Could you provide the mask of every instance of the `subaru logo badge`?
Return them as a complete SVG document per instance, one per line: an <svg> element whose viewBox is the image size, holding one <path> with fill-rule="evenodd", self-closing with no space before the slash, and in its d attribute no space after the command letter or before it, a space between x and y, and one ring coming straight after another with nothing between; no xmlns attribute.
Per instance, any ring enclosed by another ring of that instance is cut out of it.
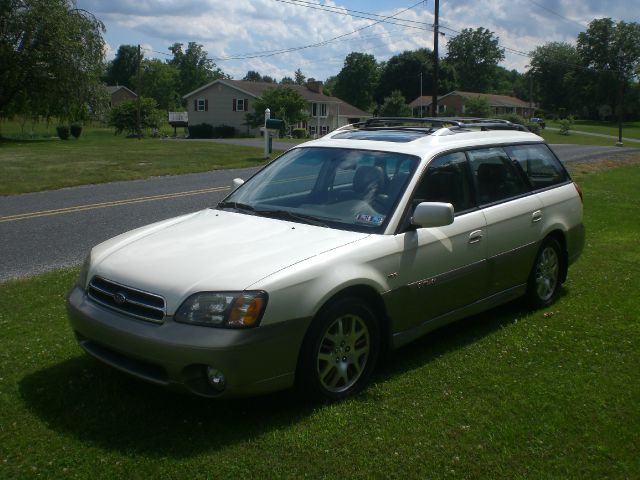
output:
<svg viewBox="0 0 640 480"><path fill-rule="evenodd" d="M123 305L126 301L127 300L125 295L121 292L117 292L113 297L114 301L117 305Z"/></svg>

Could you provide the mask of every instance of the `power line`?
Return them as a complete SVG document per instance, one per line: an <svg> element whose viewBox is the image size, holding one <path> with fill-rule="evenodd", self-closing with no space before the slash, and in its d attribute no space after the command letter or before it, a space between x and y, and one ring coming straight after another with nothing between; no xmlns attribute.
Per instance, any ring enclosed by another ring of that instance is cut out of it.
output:
<svg viewBox="0 0 640 480"><path fill-rule="evenodd" d="M554 15L567 21L575 24L581 27L582 28L587 29L588 27L557 12L545 6L538 3L533 0L529 0L530 3L536 6L541 9L545 10Z"/></svg>

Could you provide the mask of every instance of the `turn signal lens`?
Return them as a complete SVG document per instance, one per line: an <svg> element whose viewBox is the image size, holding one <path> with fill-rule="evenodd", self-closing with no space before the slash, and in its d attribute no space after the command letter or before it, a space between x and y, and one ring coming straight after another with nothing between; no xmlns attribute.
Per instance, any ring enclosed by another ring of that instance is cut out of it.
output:
<svg viewBox="0 0 640 480"><path fill-rule="evenodd" d="M265 299L261 297L256 297L249 295L241 295L235 302L232 308L228 321L228 325L234 327L250 327L256 325L264 309L265 303Z"/></svg>

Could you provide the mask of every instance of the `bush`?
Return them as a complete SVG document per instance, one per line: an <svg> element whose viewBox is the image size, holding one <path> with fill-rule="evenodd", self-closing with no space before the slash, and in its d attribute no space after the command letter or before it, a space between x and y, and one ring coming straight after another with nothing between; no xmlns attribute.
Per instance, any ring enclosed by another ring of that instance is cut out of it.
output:
<svg viewBox="0 0 640 480"><path fill-rule="evenodd" d="M77 139L79 138L82 132L83 127L79 123L75 123L70 125L70 132L73 137Z"/></svg>
<svg viewBox="0 0 640 480"><path fill-rule="evenodd" d="M515 124L524 125L528 122L521 116L511 113L513 114L505 114L500 116L499 118L509 121Z"/></svg>
<svg viewBox="0 0 640 480"><path fill-rule="evenodd" d="M232 138L236 136L236 132L234 127L222 124L213 128L213 138Z"/></svg>
<svg viewBox="0 0 640 480"><path fill-rule="evenodd" d="M205 123L200 123L202 124L190 125L188 126L189 138L193 138L196 139L200 138L207 139L214 138L214 128L212 125Z"/></svg>
<svg viewBox="0 0 640 480"><path fill-rule="evenodd" d="M60 125L56 127L56 131L59 138L63 140L68 140L70 136L70 130L69 126L65 125Z"/></svg>
<svg viewBox="0 0 640 480"><path fill-rule="evenodd" d="M571 123L569 119L561 119L563 120L559 120L558 125L559 123L559 133L562 135L570 135L570 133Z"/></svg>
<svg viewBox="0 0 640 480"><path fill-rule="evenodd" d="M307 137L307 133L306 129L302 128L294 128L292 131L292 136L293 138L302 139Z"/></svg>
<svg viewBox="0 0 640 480"><path fill-rule="evenodd" d="M527 123L526 126L529 130L531 132L537 135L540 135L541 131L541 128L539 124L535 123Z"/></svg>
<svg viewBox="0 0 640 480"><path fill-rule="evenodd" d="M110 113L109 120L109 125L115 127L115 133L119 134L124 132L134 137L138 136L138 125L138 103L134 100L130 100L113 107ZM163 112L156 109L157 103L154 99L141 97L140 102L140 130L159 128L166 116Z"/></svg>

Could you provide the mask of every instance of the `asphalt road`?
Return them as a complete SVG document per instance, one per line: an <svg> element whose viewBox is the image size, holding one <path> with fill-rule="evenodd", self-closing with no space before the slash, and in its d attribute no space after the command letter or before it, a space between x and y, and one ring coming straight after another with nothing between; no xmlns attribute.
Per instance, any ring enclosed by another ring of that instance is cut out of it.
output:
<svg viewBox="0 0 640 480"><path fill-rule="evenodd" d="M224 170L176 176L154 177L149 179L69 188L53 191L0 197L0 282L29 276L58 268L80 264L91 246L118 234L153 222L202 209L214 205L227 194L234 177L248 178L257 168L237 170ZM613 147L589 147L574 145L554 145L554 149L563 162L586 161L596 161L602 157L621 156L640 151Z"/></svg>

